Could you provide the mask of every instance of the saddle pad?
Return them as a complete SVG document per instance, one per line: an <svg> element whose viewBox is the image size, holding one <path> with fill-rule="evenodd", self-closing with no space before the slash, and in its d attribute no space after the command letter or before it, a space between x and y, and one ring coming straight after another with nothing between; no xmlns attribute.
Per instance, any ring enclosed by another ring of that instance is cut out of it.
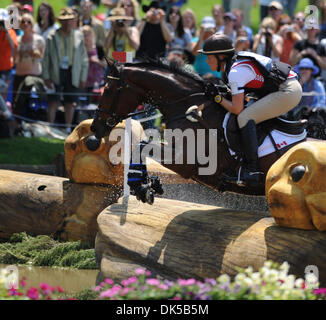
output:
<svg viewBox="0 0 326 320"><path fill-rule="evenodd" d="M305 128L302 133L298 134L291 134L283 132L279 130L273 129L271 133L276 145L279 150L292 144L300 141L306 138L307 134ZM276 151L272 142L269 136L267 135L263 142L262 142L258 148L258 158L262 157L272 153ZM227 128L227 124L229 119L230 113L227 113L224 119L223 124L224 136L228 145L231 156L236 156L236 152L232 150L228 140L226 132Z"/></svg>

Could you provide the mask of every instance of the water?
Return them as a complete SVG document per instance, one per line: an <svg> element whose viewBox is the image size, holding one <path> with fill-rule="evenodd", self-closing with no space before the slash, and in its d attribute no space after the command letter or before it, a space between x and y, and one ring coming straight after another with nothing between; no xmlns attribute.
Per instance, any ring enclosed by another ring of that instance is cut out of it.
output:
<svg viewBox="0 0 326 320"><path fill-rule="evenodd" d="M20 280L24 277L26 277L27 288L34 287L38 288L41 283L44 282L52 286L59 286L67 293L71 293L78 292L82 290L91 288L95 287L96 277L98 273L98 270L83 270L56 268L49 267L27 266L18 266L19 280ZM6 268L9 265L0 264L0 269Z"/></svg>

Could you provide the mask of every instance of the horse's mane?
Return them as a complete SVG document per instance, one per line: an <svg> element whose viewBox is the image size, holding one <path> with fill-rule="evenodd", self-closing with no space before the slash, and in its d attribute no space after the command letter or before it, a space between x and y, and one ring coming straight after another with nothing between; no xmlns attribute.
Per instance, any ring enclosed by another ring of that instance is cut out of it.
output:
<svg viewBox="0 0 326 320"><path fill-rule="evenodd" d="M146 57L147 58L142 58L141 61L134 63L127 63L126 66L136 66L142 68L147 67L163 69L172 72L191 79L197 82L202 85L204 84L204 79L200 76L197 73L193 72L185 67L181 67L177 64L172 62L170 62L165 59L154 59Z"/></svg>

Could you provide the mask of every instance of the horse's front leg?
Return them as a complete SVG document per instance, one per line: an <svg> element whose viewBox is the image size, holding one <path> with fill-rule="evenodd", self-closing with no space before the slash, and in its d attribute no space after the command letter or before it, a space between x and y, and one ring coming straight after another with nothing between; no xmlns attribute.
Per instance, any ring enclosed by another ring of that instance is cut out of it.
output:
<svg viewBox="0 0 326 320"><path fill-rule="evenodd" d="M149 177L146 164L146 157L142 153L144 147L147 143L142 141L136 148L135 152L139 152L139 154L136 158L132 156L129 167L128 178L128 184L131 190L131 194L133 194L140 200L144 203L153 204L155 194L163 194L163 190L161 182L158 176L153 176Z"/></svg>

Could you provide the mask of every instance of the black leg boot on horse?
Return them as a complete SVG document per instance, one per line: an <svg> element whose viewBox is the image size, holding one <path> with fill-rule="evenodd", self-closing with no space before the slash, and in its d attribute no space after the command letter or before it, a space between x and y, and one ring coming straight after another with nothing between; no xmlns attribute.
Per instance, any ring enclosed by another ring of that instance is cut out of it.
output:
<svg viewBox="0 0 326 320"><path fill-rule="evenodd" d="M231 177L227 176L225 179L226 182L234 183L239 185L257 187L262 186L264 174L258 170L258 142L255 123L253 120L249 120L247 124L242 128L240 129L241 137L242 148L244 155L244 161L243 166L240 167L237 177Z"/></svg>

